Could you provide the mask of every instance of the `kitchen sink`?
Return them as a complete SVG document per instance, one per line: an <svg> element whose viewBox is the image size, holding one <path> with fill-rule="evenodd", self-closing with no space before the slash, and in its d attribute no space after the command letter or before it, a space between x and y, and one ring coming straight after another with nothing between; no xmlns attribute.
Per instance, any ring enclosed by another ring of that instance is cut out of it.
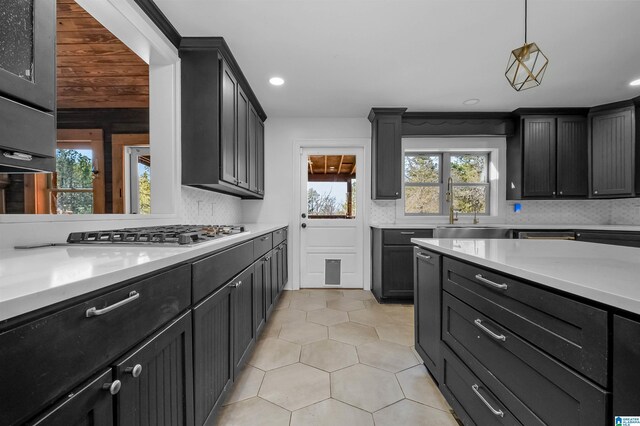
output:
<svg viewBox="0 0 640 426"><path fill-rule="evenodd" d="M507 228L501 228L485 226L461 226L439 226L434 229L433 236L435 238L468 238L491 239L512 239L512 230Z"/></svg>

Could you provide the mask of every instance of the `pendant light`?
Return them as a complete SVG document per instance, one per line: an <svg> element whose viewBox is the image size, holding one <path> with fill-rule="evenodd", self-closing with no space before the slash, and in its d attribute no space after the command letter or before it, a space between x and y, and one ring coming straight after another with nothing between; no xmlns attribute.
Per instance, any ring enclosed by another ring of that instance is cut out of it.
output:
<svg viewBox="0 0 640 426"><path fill-rule="evenodd" d="M525 90L540 85L548 64L548 59L539 48L536 43L527 43L527 0L525 0L525 20L524 45L512 51L510 55L505 75L512 87L517 91Z"/></svg>

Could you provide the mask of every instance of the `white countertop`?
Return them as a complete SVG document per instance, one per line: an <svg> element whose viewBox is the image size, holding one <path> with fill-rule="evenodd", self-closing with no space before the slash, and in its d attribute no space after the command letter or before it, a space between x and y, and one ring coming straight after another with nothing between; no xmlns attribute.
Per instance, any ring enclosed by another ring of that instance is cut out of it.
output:
<svg viewBox="0 0 640 426"><path fill-rule="evenodd" d="M242 242L287 226L286 224L255 224L244 226L247 231L218 240L190 246L173 246L83 245L49 247L24 250L6 249L0 250L0 321L4 320L77 296L84 294L194 258Z"/></svg>
<svg viewBox="0 0 640 426"><path fill-rule="evenodd" d="M504 239L411 239L413 243L451 257L457 258L576 295L640 315L640 248L635 248L571 241L508 240Z"/></svg>
<svg viewBox="0 0 640 426"><path fill-rule="evenodd" d="M482 223L475 225L471 223L465 223L452 225L446 224L391 224L377 223L375 224L370 224L370 227L382 229L433 229L437 227L491 227L495 228L543 230L590 230L640 232L640 226L636 225L594 225L562 224L504 224Z"/></svg>

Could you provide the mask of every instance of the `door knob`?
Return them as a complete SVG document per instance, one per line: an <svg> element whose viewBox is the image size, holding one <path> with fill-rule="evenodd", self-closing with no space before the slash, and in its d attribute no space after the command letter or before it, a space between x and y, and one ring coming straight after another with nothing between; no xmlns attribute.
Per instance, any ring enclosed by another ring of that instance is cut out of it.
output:
<svg viewBox="0 0 640 426"><path fill-rule="evenodd" d="M306 218L307 217L306 213L302 213L301 216L302 218Z"/></svg>
<svg viewBox="0 0 640 426"><path fill-rule="evenodd" d="M302 223L301 226L302 228L306 228L307 226L307 224L306 223Z"/></svg>

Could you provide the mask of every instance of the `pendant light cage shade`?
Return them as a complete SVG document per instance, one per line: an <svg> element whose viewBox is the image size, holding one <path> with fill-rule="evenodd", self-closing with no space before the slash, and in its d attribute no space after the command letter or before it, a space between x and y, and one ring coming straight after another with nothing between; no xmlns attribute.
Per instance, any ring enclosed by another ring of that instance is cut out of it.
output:
<svg viewBox="0 0 640 426"><path fill-rule="evenodd" d="M548 59L535 43L529 43L512 51L509 58L505 75L512 87L517 91L525 90L540 85L548 64Z"/></svg>

